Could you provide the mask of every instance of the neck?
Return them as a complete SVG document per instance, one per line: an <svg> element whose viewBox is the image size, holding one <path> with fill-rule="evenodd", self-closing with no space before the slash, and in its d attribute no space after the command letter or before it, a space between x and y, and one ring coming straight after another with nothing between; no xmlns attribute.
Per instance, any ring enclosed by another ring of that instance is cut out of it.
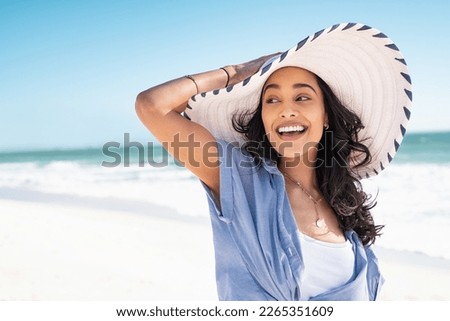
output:
<svg viewBox="0 0 450 321"><path fill-rule="evenodd" d="M302 159L297 159L281 157L279 162L278 167L281 172L286 174L296 181L300 183L303 187L309 191L319 191L318 184L315 168L315 163L307 162L302 161Z"/></svg>

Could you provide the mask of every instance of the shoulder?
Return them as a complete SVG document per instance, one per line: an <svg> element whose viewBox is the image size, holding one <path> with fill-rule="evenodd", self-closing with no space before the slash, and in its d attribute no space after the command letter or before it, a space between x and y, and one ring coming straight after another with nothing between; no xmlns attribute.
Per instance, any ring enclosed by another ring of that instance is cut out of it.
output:
<svg viewBox="0 0 450 321"><path fill-rule="evenodd" d="M250 174L258 172L263 166L266 161L262 159L258 159L256 158L243 148L240 146L238 142L229 142L218 138L217 143L220 163L220 167L231 168L233 169L233 172L241 174Z"/></svg>

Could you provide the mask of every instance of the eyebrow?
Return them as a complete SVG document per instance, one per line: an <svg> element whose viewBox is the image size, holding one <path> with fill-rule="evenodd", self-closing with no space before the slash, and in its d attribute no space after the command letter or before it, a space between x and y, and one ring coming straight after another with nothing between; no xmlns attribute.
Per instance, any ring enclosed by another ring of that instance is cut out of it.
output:
<svg viewBox="0 0 450 321"><path fill-rule="evenodd" d="M311 89L312 90L317 94L317 93L314 88L310 85L305 83L296 83L292 85L292 88L302 88L306 87ZM267 89L271 88L276 89L280 89L280 86L277 84L270 84L266 86L263 91L263 96L267 90Z"/></svg>

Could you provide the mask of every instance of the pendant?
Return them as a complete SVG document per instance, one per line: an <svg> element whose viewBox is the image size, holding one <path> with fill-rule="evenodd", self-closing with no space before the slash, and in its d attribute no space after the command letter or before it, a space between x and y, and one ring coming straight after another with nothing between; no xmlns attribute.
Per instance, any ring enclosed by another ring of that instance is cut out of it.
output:
<svg viewBox="0 0 450 321"><path fill-rule="evenodd" d="M325 221L323 220L325 219L320 218L318 219L317 219L315 223L316 227L321 229L325 227L326 225Z"/></svg>

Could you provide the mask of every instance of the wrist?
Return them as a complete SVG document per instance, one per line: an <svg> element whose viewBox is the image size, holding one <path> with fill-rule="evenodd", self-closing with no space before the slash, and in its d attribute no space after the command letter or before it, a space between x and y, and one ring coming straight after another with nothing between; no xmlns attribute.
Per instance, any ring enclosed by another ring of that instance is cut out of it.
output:
<svg viewBox="0 0 450 321"><path fill-rule="evenodd" d="M226 68L224 67L196 74L186 76L183 78L187 78L193 83L192 87L196 88L197 94L200 93L206 92L217 89L225 88L228 81L228 85L231 84L231 73L229 80L227 72L231 71L229 69L223 70Z"/></svg>
<svg viewBox="0 0 450 321"><path fill-rule="evenodd" d="M224 68L226 67L221 67L220 70L223 70L226 75L226 82L224 87L228 87L230 80L230 76L229 72Z"/></svg>
<svg viewBox="0 0 450 321"><path fill-rule="evenodd" d="M227 65L221 68L222 69L226 72L228 77L229 77L228 84L228 85L233 84L233 80L236 74L236 71L234 66L230 65Z"/></svg>

